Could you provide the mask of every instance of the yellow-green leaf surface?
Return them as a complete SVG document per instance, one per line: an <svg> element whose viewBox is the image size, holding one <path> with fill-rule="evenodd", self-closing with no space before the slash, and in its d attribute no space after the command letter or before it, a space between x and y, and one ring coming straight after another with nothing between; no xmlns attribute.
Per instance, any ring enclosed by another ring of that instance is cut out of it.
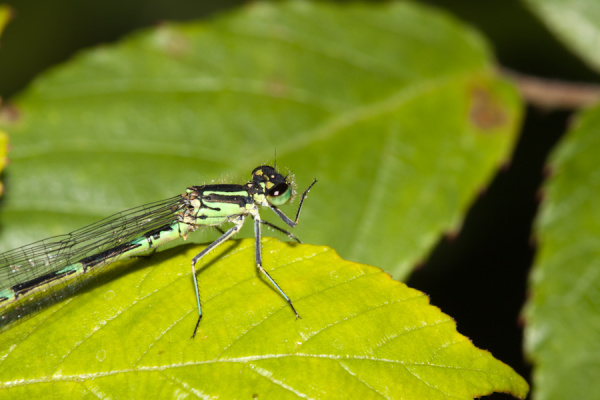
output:
<svg viewBox="0 0 600 400"><path fill-rule="evenodd" d="M597 45L600 41L600 3L596 0L526 0L530 8L565 45L596 71L600 71L600 56Z"/></svg>
<svg viewBox="0 0 600 400"><path fill-rule="evenodd" d="M8 142L8 137L4 131L0 130L0 173L5 167L7 162ZM1 197L4 192L4 187L2 183L0 181L0 195Z"/></svg>
<svg viewBox="0 0 600 400"><path fill-rule="evenodd" d="M185 24L165 24L109 45L99 46L41 76L15 102L19 120L2 125L12 136L11 166L7 172L8 190L0 214L0 249L5 250L48 236L64 233L124 209L182 193L187 186L216 182L246 182L253 167L274 161L294 173L300 191L316 177L319 181L307 200L296 234L305 242L333 246L344 258L381 266L398 278L405 276L417 262L425 258L442 233L459 227L466 209L501 164L508 162L520 118L520 102L513 88L496 77L489 49L476 32L445 14L413 3L355 4L315 4L307 2L257 3L207 21ZM189 239L205 243L209 238L201 235Z"/></svg>
<svg viewBox="0 0 600 400"><path fill-rule="evenodd" d="M0 335L0 397L5 398L256 398L277 399L308 398L469 399L498 391L507 391L524 399L528 385L512 370L456 332L455 322L430 304L427 296L394 280L381 269L341 260L330 248L310 245L292 245L269 238L263 241L264 265L290 296L302 318L297 320L286 302L257 274L254 264L254 241L247 240L230 242L210 256L198 276L204 314L196 339L190 339L197 315L188 261L203 248L196 246L185 246L159 253L148 259L129 260L110 272L121 276L93 286L75 297L50 307Z"/></svg>
<svg viewBox="0 0 600 400"><path fill-rule="evenodd" d="M2 131L0 129L0 172L2 171L6 164L7 160L7 154L8 138L6 134ZM2 195L4 191L4 187L2 183L0 181L0 196Z"/></svg>
<svg viewBox="0 0 600 400"><path fill-rule="evenodd" d="M8 139L6 133L0 130L0 173L6 165L6 158ZM0 4L0 37L2 34L4 29L10 20L11 18L11 10L7 5ZM0 197L4 190L1 182L0 185ZM2 104L2 99L0 96L0 107ZM2 51L0 47L0 52Z"/></svg>
<svg viewBox="0 0 600 400"><path fill-rule="evenodd" d="M553 176L547 184L545 198L536 231L540 242L540 247L532 277L532 297L527 308L526 348L534 362L534 377L536 400L578 399L596 397L600 391L600 366L598 362L600 351L600 204L597 199L600 188L598 156L600 149L600 108L595 108L581 115L552 159Z"/></svg>
<svg viewBox="0 0 600 400"><path fill-rule="evenodd" d="M3 32L6 26L10 20L11 18L11 10L7 5L1 4L0 5L0 37Z"/></svg>

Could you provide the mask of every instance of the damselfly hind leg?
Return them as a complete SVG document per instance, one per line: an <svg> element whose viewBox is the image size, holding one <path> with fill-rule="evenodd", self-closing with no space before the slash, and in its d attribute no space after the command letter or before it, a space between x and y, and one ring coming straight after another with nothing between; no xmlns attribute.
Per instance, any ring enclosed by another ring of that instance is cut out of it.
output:
<svg viewBox="0 0 600 400"><path fill-rule="evenodd" d="M240 230L243 225L245 217L241 216L234 221L235 225L193 258L191 262L192 276L196 295L198 311L198 319L193 332L191 339L195 337L199 325L202 318L201 302L200 301L198 285L195 266L198 261L208 253L226 241Z"/></svg>

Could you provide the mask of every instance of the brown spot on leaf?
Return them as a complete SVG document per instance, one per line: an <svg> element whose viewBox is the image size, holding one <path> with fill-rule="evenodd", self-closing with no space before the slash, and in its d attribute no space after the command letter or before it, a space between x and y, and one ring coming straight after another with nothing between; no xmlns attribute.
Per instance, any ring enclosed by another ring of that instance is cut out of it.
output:
<svg viewBox="0 0 600 400"><path fill-rule="evenodd" d="M453 228L449 230L444 233L444 236L447 241L451 243L455 241L458 237L461 231L461 227L456 227L458 228Z"/></svg>
<svg viewBox="0 0 600 400"><path fill-rule="evenodd" d="M537 204L539 204L543 202L545 200L546 196L546 192L543 188L539 188L535 193L535 194L534 198Z"/></svg>
<svg viewBox="0 0 600 400"><path fill-rule="evenodd" d="M287 94L288 90L288 86L285 81L279 78L272 78L266 81L266 90L269 95L278 98L283 97Z"/></svg>
<svg viewBox="0 0 600 400"><path fill-rule="evenodd" d="M183 57L189 53L191 47L187 38L182 34L167 24L160 24L157 29L157 39L159 44L167 54L175 58Z"/></svg>
<svg viewBox="0 0 600 400"><path fill-rule="evenodd" d="M0 102L0 124L4 124L7 125L12 124L17 122L21 115L17 107L9 103L1 104Z"/></svg>
<svg viewBox="0 0 600 400"><path fill-rule="evenodd" d="M499 128L506 124L508 120L506 113L498 102L491 94L488 89L481 87L475 87L470 91L471 105L469 115L470 119L477 129L484 130L490 130Z"/></svg>

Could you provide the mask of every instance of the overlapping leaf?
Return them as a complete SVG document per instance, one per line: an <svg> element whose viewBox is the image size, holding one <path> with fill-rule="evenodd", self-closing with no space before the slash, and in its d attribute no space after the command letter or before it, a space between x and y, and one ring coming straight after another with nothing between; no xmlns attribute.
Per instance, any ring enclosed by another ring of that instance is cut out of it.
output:
<svg viewBox="0 0 600 400"><path fill-rule="evenodd" d="M542 212L537 225L537 232L541 246L536 262L532 283L533 296L527 307L528 322L526 340L527 348L536 365L534 376L536 387L536 400L588 398L592 393L600 393L600 384L596 378L600 372L596 355L600 350L600 208L597 201L600 184L598 178L600 171L596 156L600 150L600 139L597 134L600 127L600 110L596 107L582 115L552 160L553 175L548 184Z"/></svg>
<svg viewBox="0 0 600 400"><path fill-rule="evenodd" d="M532 10L562 42L566 44L568 49L574 52L591 67L600 72L600 56L597 50L597 44L600 39L600 3L595 0L526 0Z"/></svg>
<svg viewBox="0 0 600 400"><path fill-rule="evenodd" d="M16 102L20 120L4 126L12 135L10 189L2 208L0 249L4 250L55 234L61 234L116 212L183 192L186 187L215 181L246 182L253 167L276 160L295 174L300 191L316 177L320 182L312 191L297 233L305 242L331 245L345 258L382 266L401 279L423 258L445 230L458 229L465 210L500 165L508 160L520 117L519 101L512 88L495 77L488 49L478 34L444 14L410 3L334 5L292 2L283 4L259 3L209 22L182 25L168 24L136 35L117 44L96 48L41 77Z"/></svg>

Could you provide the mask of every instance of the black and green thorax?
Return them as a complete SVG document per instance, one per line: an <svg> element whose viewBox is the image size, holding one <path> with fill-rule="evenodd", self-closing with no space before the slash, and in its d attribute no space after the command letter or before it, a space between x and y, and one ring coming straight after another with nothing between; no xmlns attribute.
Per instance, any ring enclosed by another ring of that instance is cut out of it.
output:
<svg viewBox="0 0 600 400"><path fill-rule="evenodd" d="M187 207L180 215L180 222L195 225L219 225L226 222L230 222L238 217L250 214L256 215L258 206L276 207L285 204L293 198L293 188L286 178L270 166L262 166L255 169L252 173L252 180L244 185L230 184L216 184L190 187L183 196L183 200Z"/></svg>

